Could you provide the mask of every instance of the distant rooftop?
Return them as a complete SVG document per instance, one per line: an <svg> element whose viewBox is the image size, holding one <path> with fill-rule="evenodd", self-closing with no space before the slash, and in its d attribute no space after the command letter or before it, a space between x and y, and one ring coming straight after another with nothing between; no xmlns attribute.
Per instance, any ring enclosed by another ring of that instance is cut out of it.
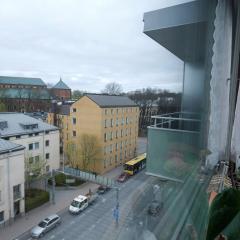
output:
<svg viewBox="0 0 240 240"><path fill-rule="evenodd" d="M54 126L48 124L42 121L26 115L22 113L0 113L0 117L1 121L6 121L8 125L0 129L0 137L4 137L20 135L39 132L48 131L58 130L58 128Z"/></svg>
<svg viewBox="0 0 240 240"><path fill-rule="evenodd" d="M61 78L58 83L51 88L55 89L59 89L70 90L70 89L62 80Z"/></svg>
<svg viewBox="0 0 240 240"><path fill-rule="evenodd" d="M27 85L42 86L46 86L46 85L41 78L34 78L18 77L1 76L0 77L0 84L6 84L23 85Z"/></svg>
<svg viewBox="0 0 240 240"><path fill-rule="evenodd" d="M98 94L88 94L84 95L86 96L96 103L99 106L103 108L104 107L129 107L133 106L134 107L138 106L137 104L132 101L129 97L125 96L112 95Z"/></svg>
<svg viewBox="0 0 240 240"><path fill-rule="evenodd" d="M2 154L10 151L14 151L23 150L24 148L24 147L18 144L16 144L6 140L0 139L0 154Z"/></svg>

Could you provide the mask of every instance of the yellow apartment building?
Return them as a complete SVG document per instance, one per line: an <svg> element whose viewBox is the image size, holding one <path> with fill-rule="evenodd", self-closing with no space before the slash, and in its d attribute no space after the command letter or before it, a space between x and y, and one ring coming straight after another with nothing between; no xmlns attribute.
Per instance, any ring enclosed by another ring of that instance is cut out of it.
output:
<svg viewBox="0 0 240 240"><path fill-rule="evenodd" d="M98 173L104 173L122 164L136 155L136 145L138 134L139 108L132 100L125 96L117 96L98 94L87 94L71 105L67 105L64 110L62 110L57 114L49 113L48 118L48 123L54 123L61 129L61 144L64 153L66 153L68 145L74 143L76 148L78 149L79 139L83 134L94 135L99 143L101 150L101 156L99 161L94 166L94 171Z"/></svg>

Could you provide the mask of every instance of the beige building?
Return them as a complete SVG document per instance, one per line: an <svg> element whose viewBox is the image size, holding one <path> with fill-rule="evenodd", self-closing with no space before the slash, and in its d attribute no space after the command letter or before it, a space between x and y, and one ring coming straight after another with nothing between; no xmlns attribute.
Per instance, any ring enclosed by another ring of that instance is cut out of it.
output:
<svg viewBox="0 0 240 240"><path fill-rule="evenodd" d="M53 169L58 169L60 165L59 140L59 129L40 120L31 117L21 113L0 113L0 134L2 139L7 140L13 143L19 144L25 147L25 159L28 160L29 164L35 164L33 163L43 162L44 166L43 173L51 171Z"/></svg>
<svg viewBox="0 0 240 240"><path fill-rule="evenodd" d="M23 214L25 206L24 203L24 147L20 145L12 143L6 140L0 139L0 227L2 226L17 216Z"/></svg>
<svg viewBox="0 0 240 240"><path fill-rule="evenodd" d="M127 97L123 96L116 96L97 94L87 94L67 108L69 108L68 115L66 109L58 114L49 113L48 122L52 124L55 123L61 129L61 133L60 133L63 150L66 154L67 147L70 143L74 143L78 148L79 138L84 134L94 135L98 141L101 149L101 160L98 161L94 167L94 172L103 173L122 164L136 155L136 142L138 134L138 130L139 108L134 102Z"/></svg>

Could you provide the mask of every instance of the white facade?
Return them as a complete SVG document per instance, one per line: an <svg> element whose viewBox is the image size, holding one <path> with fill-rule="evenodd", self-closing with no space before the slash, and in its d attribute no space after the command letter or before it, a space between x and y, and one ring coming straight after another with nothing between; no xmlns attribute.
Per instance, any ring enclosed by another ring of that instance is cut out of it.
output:
<svg viewBox="0 0 240 240"><path fill-rule="evenodd" d="M0 226L7 222L11 219L23 213L25 208L24 201L24 149L19 150L5 153L0 153Z"/></svg>
<svg viewBox="0 0 240 240"><path fill-rule="evenodd" d="M60 131L56 130L55 131L51 131L36 133L32 135L34 136L28 135L23 135L17 138L15 137L10 137L9 140L10 141L14 143L19 144L25 147L25 158L27 159L32 158L33 163L34 162L38 159L47 161L46 162L46 172L50 171L53 169L58 169L60 165L59 136L59 132Z"/></svg>

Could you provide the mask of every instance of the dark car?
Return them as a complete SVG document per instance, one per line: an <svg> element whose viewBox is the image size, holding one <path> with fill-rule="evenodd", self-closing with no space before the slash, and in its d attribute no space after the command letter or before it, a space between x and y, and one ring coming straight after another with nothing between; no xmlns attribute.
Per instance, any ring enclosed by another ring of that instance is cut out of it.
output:
<svg viewBox="0 0 240 240"><path fill-rule="evenodd" d="M45 234L46 233L61 223L61 219L58 215L54 214L46 218L42 221L35 227L32 229L31 234L32 238L40 238L44 236Z"/></svg>
<svg viewBox="0 0 240 240"><path fill-rule="evenodd" d="M154 216L158 215L161 210L163 206L163 203L156 200L153 200L150 204L148 208L148 213L153 216Z"/></svg>
<svg viewBox="0 0 240 240"><path fill-rule="evenodd" d="M125 182L130 176L130 175L126 173L122 173L118 178L117 181L120 182Z"/></svg>
<svg viewBox="0 0 240 240"><path fill-rule="evenodd" d="M97 191L99 195L100 194L103 194L110 190L110 187L102 185L100 186L99 186Z"/></svg>

